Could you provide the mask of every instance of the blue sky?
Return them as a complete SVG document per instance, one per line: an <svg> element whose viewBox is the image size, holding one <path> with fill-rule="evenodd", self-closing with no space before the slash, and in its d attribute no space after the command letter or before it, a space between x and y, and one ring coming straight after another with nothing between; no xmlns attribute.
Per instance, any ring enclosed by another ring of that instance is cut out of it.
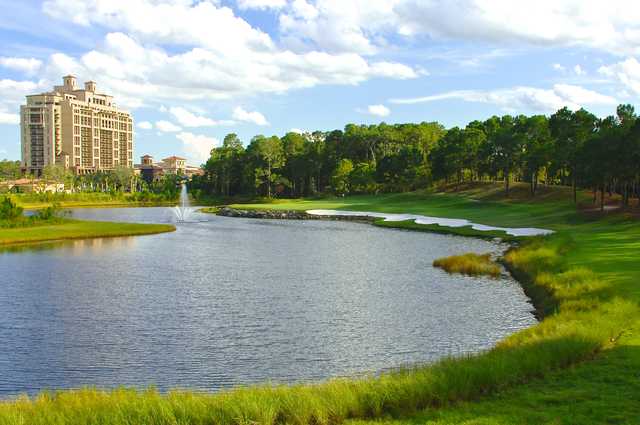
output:
<svg viewBox="0 0 640 425"><path fill-rule="evenodd" d="M449 127L496 114L549 114L563 106L584 107L601 116L612 114L618 103L635 103L640 93L640 6L624 0L597 1L559 0L552 1L458 0L82 0L17 1L0 0L0 7L6 11L0 17L0 157L19 159L19 107L25 95L49 90L64 75L72 73L82 80L96 80L99 91L115 94L117 103L133 112L136 125L135 157L148 153L158 157L178 153L198 165L228 132L237 132L245 143L254 135L343 128L348 122L361 123L438 121Z"/></svg>

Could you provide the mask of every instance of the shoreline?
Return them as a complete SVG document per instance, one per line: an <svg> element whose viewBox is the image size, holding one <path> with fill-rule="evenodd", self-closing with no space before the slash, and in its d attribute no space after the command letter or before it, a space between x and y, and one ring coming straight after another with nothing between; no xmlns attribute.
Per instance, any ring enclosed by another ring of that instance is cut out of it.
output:
<svg viewBox="0 0 640 425"><path fill-rule="evenodd" d="M64 219L62 222L24 227L6 228L0 229L0 250L4 248L60 242L71 240L142 236L172 232L176 230L176 226L165 224L128 223Z"/></svg>
<svg viewBox="0 0 640 425"><path fill-rule="evenodd" d="M170 417L180 417L187 423L199 423L216 419L216 423L232 424L239 414L247 420L272 424L281 423L298 423L335 424L350 419L373 419L400 414L404 416L419 412L433 413L444 410L457 402L478 400L506 389L527 389L531 383L545 384L544 377L552 373L564 374L565 370L591 359L616 344L621 335L638 315L638 307L634 302L612 297L605 292L592 293L598 284L598 274L564 261L565 253L573 247L571 234L562 231L558 236L530 238L505 252L503 260L516 280L523 286L527 284L541 291L536 297L528 296L534 304L539 304L542 321L501 340L494 348L479 354L449 359L366 378L332 379L325 382L289 386L268 384L239 388L218 393L203 393L182 389L165 396L152 390L117 389L109 390L84 389L60 391L50 402L35 397L19 402L0 402L0 419L5 409L7 414L22 418L29 423L44 424L53 410L65 409L70 416L60 423L70 424L99 408L104 424L111 424L113 409L119 409L124 396L128 404L126 411L151 403ZM187 409L194 403L207 405L207 409ZM155 414L149 412L148 423L155 423ZM88 400L79 406L77 399Z"/></svg>
<svg viewBox="0 0 640 425"><path fill-rule="evenodd" d="M82 203L76 204L63 202L59 204L60 209L64 210L68 209L83 208L126 208L167 207L176 206L179 201L171 202L153 202L149 203L143 202L133 202L111 203ZM26 211L37 211L51 206L53 203L45 203L32 204L28 203L24 204L17 204Z"/></svg>
<svg viewBox="0 0 640 425"><path fill-rule="evenodd" d="M412 219L401 221L392 220L388 221L381 217L376 217L364 214L359 216L357 211L344 211L350 214L336 215L327 215L298 210L280 210L240 209L223 206L211 212L200 210L200 211L225 217L276 220L317 220L346 221L366 223L379 227L411 231L416 231L498 241L508 246L502 248L496 261L503 266L506 272L516 281L532 304L532 312L539 324L552 310L551 306L556 307L557 303L552 294L534 283L532 278L515 267L505 260L507 253L518 248L521 242L531 238L543 237L553 233L528 236L518 236L510 235L505 232L493 230L479 230L469 226L444 226L437 224L421 224Z"/></svg>

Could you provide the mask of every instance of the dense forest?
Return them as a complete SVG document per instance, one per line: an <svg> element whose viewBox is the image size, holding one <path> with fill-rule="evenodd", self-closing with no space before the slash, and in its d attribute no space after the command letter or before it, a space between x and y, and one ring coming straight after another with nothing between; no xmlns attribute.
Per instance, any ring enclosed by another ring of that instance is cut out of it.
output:
<svg viewBox="0 0 640 425"><path fill-rule="evenodd" d="M632 105L619 105L616 115L601 119L583 109L575 111L564 108L549 116L494 116L484 121L473 121L463 128L455 127L447 130L439 123L359 125L349 124L342 130L302 134L291 132L282 137L256 135L245 148L236 134L227 134L221 147L213 149L205 167L205 175L193 181L193 187L203 195L218 196L244 195L301 197L330 192L340 195L347 194L409 191L430 186L436 182L503 181L507 195L511 181L528 182L534 197L540 184L573 186L574 190L579 187L593 189L595 193L615 192L621 194L626 205L632 197L639 197L640 157L640 122Z"/></svg>

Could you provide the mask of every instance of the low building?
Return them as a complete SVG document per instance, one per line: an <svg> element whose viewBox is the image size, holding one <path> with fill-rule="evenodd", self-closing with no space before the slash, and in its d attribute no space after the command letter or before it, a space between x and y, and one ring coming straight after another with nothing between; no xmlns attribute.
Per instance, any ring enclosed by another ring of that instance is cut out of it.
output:
<svg viewBox="0 0 640 425"><path fill-rule="evenodd" d="M65 185L62 183L48 182L42 179L37 179L21 178L23 179L5 181L0 183L0 193L12 192L17 193L56 193L71 192L65 188Z"/></svg>
<svg viewBox="0 0 640 425"><path fill-rule="evenodd" d="M187 165L185 168L185 175L189 178L190 178L195 175L199 176L204 175L204 170L200 167L191 166Z"/></svg>
<svg viewBox="0 0 640 425"><path fill-rule="evenodd" d="M149 184L160 180L164 175L164 169L159 165L154 164L152 156L148 155L141 156L141 163L134 166L134 173L141 176L142 179Z"/></svg>
<svg viewBox="0 0 640 425"><path fill-rule="evenodd" d="M187 159L175 156L171 156L162 160L163 167L166 173L181 175L185 175L186 164L186 160Z"/></svg>
<svg viewBox="0 0 640 425"><path fill-rule="evenodd" d="M187 159L175 156L171 156L162 160L161 162L155 163L151 155L145 155L141 157L140 164L135 164L135 173L140 176L149 184L159 180L164 176L170 174L184 176L188 178L194 175L201 175L205 172L199 167L190 166L186 164L186 160Z"/></svg>

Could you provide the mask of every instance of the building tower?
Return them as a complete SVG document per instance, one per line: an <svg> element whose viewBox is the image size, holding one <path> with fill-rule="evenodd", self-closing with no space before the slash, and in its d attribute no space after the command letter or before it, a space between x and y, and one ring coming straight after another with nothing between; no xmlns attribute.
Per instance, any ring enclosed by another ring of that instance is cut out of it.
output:
<svg viewBox="0 0 640 425"><path fill-rule="evenodd" d="M87 81L82 89L78 87L76 78L71 75L63 77L63 86L56 86L49 92L27 96L25 105L21 106L21 140L22 166L29 172L40 175L45 167L52 164L58 164L69 168L77 174L84 174L98 171L111 170L119 166L133 167L133 119L129 113L118 108L110 95L97 93L97 84L92 81Z"/></svg>

